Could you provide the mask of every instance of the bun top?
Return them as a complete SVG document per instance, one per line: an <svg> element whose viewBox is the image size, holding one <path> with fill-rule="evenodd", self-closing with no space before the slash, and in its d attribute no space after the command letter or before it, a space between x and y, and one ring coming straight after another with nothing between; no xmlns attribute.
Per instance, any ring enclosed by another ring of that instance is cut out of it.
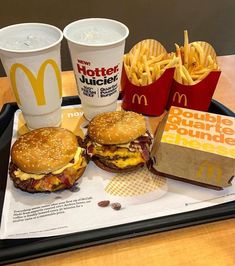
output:
<svg viewBox="0 0 235 266"><path fill-rule="evenodd" d="M103 144L124 144L129 142L135 139L144 134L145 134L146 130L145 118L141 115L134 112L126 111L116 111L110 112L100 114L93 118L89 124L88 130L88 134L90 138L98 143Z"/></svg>
<svg viewBox="0 0 235 266"><path fill-rule="evenodd" d="M39 174L43 174L51 172L61 168L61 167L65 166L68 162L72 160L76 152L78 145L76 136L70 131L62 128L52 128L42 128L31 131L21 136L13 145L11 151L11 158L14 163L23 171L29 173Z"/></svg>

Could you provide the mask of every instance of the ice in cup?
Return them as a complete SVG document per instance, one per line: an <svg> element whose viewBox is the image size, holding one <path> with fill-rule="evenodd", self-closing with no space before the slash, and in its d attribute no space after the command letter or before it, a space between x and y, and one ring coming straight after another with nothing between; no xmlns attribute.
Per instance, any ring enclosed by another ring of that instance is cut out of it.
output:
<svg viewBox="0 0 235 266"><path fill-rule="evenodd" d="M90 120L96 115L103 112L113 111L116 110L122 70L122 62L124 53L125 41L129 33L128 28L123 24L117 21L103 18L90 18L76 21L66 26L63 33L68 42L70 52L74 71L85 117Z"/></svg>
<svg viewBox="0 0 235 266"><path fill-rule="evenodd" d="M59 126L61 121L62 84L61 79L61 70L60 45L63 35L61 30L51 25L38 23L24 23L10 26L0 29L0 57L7 75L10 79L12 88L18 105L22 112L27 125L31 129L52 126Z"/></svg>

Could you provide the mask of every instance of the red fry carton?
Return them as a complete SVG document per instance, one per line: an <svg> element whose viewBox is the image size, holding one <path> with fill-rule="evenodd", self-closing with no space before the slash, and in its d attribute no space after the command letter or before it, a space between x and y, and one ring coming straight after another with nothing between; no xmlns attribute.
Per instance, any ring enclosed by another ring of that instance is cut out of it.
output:
<svg viewBox="0 0 235 266"><path fill-rule="evenodd" d="M232 185L231 180L235 175L235 118L216 114L188 109L172 106L169 111L160 124L156 134L151 152L152 163L153 170L162 175L175 179L215 189L221 189Z"/></svg>
<svg viewBox="0 0 235 266"><path fill-rule="evenodd" d="M123 97L122 108L126 110L129 110L146 115L153 116L159 116L165 111L173 79L174 73L174 67L171 67L165 70L156 80L151 83L147 85L138 85L134 84L128 76L127 71L128 66L126 65L124 60L124 64L122 76L122 93ZM163 55L167 55L165 48L158 42L154 40L144 40L135 45L131 50L129 54L131 56L133 56L132 61L139 60L135 58L135 50L141 55L141 53L146 53L146 46L149 51L147 53L150 59L150 55L157 57Z"/></svg>
<svg viewBox="0 0 235 266"><path fill-rule="evenodd" d="M221 72L222 71L217 70L212 71L204 78L199 82L193 85L186 85L176 81L175 79L173 80L169 97L167 105L168 110L172 105L191 109L203 111L207 111L209 107L212 97L217 85ZM205 42L193 42L199 44L203 51L205 60L204 64L206 65L208 64L207 60L208 56L216 63L216 54L212 46Z"/></svg>
<svg viewBox="0 0 235 266"><path fill-rule="evenodd" d="M170 68L165 71L158 80L151 84L146 86L137 86L131 83L128 79L124 70L123 79L126 81L123 81L123 91L122 89L123 96L122 109L129 110L144 114L144 115L155 116L159 116L165 111L167 102L174 73L174 68Z"/></svg>

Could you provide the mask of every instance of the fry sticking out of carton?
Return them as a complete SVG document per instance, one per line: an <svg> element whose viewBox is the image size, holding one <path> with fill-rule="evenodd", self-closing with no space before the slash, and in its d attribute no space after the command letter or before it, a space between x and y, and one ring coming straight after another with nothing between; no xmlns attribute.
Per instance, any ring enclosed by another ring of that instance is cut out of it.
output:
<svg viewBox="0 0 235 266"><path fill-rule="evenodd" d="M180 47L178 44L175 44L176 50L175 55L179 59L175 68L174 79L168 101L167 108L170 108L171 105L187 108L203 111L207 111L209 107L211 100L220 76L221 72L217 63L216 54L215 50L209 43L200 41L189 43L188 32L184 30L184 45Z"/></svg>

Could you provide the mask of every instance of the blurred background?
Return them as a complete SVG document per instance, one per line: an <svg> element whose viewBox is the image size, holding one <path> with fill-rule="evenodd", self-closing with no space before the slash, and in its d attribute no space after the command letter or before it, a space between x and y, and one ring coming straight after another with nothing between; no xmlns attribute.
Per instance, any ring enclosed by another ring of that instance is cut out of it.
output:
<svg viewBox="0 0 235 266"><path fill-rule="evenodd" d="M218 55L224 55L235 54L235 21L234 17L235 11L235 0L199 0L195 1L189 0L166 0L162 1L154 0L121 0L117 1L103 0L98 1L92 0L42 0L38 1L34 0L16 0L6 1L1 1L0 16L0 28L13 24L28 22L38 22L51 24L56 26L63 30L66 25L73 21L84 18L91 17L101 17L115 19L126 24L130 31L129 37L126 42L126 47L125 51L127 52L139 41L148 38L152 38L161 42L169 52L174 50L174 43L183 44L183 30L188 29L190 41L200 40L209 42L215 49ZM63 40L61 48L62 66L62 70L72 70L72 65L66 41ZM0 63L0 76L5 76L5 71Z"/></svg>

